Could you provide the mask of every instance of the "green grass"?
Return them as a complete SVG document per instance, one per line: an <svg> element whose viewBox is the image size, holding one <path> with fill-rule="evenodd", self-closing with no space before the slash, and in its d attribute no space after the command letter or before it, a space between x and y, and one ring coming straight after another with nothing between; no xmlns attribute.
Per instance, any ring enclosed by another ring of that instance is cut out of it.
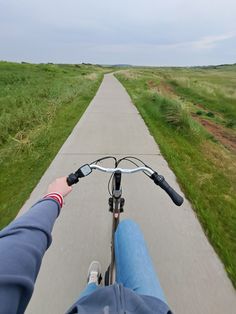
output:
<svg viewBox="0 0 236 314"><path fill-rule="evenodd" d="M150 130L169 164L174 171L185 194L192 204L203 227L210 241L223 262L229 277L236 288L236 158L234 153L224 147L196 121L192 117L191 113L193 105L190 101L192 96L179 88L176 95L175 87L167 90L166 85L171 86L170 82L182 80L188 81L191 76L191 81L198 80L200 74L202 83L211 76L213 81L214 69L201 69L165 69L161 68L147 69L138 68L116 74L117 77L125 87ZM229 93L222 93L222 97L229 100L225 104L225 113L224 120L230 119L235 116L236 108L230 105L234 103L234 96ZM230 90L232 74L227 68L229 75L228 80L226 71L222 74L223 81L220 77L219 70L215 69L216 81L222 80L221 90ZM218 104L213 105L213 95L211 103L205 102L204 106L209 111L213 109L216 113L222 111ZM209 99L209 93L202 86L201 93L202 99Z"/></svg>
<svg viewBox="0 0 236 314"><path fill-rule="evenodd" d="M109 71L98 66L80 65L61 65L45 64L37 65L0 62L0 169L1 173L0 184L0 229L8 224L15 216L51 162L94 96L101 82L104 73Z"/></svg>
<svg viewBox="0 0 236 314"><path fill-rule="evenodd" d="M168 69L165 74L166 80L173 88L177 94L192 102L195 106L199 105L208 110L211 110L221 115L224 119L225 126L236 127L236 75L236 65L232 66L218 67L213 68L196 68L195 70L182 68L178 69Z"/></svg>

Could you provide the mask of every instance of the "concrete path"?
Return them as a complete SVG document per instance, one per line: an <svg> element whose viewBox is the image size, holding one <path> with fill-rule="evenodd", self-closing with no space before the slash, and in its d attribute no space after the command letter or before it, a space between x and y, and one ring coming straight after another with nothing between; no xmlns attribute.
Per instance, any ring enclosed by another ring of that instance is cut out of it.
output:
<svg viewBox="0 0 236 314"><path fill-rule="evenodd" d="M189 202L185 200L184 205L179 208L174 205L166 194L156 186L142 174L136 174L132 176L123 176L123 192L126 202L124 217L128 217L137 221L141 226L162 285L170 305L176 314L230 314L236 312L236 293L226 275L221 263L207 240ZM53 233L53 244L45 256L37 281L34 294L26 313L37 314L54 314L64 313L75 300L85 285L88 266L91 260L96 259L100 260L104 271L109 263L110 251L109 247L111 226L111 215L108 211L107 201L108 197L107 189L108 175L100 173L94 173L78 184L66 200L66 205L55 225ZM94 99L68 139L65 143L24 206L21 213L28 209L44 192L49 182L58 176L66 175L75 170L81 165L108 154L117 156L128 155L134 155L138 156L164 175L169 183L178 191L180 191L174 176L167 163L161 155L158 147L154 141L140 116L123 87L110 73L105 76L104 80Z"/></svg>

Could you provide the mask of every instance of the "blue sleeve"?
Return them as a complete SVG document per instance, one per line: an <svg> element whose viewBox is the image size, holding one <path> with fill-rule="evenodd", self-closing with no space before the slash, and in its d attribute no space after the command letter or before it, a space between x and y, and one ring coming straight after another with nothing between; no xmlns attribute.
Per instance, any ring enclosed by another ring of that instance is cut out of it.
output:
<svg viewBox="0 0 236 314"><path fill-rule="evenodd" d="M48 199L43 199L34 205L27 213L16 219L0 232L0 314L24 313L33 292L34 284L38 274L43 256L50 245L52 240L51 233L54 223L60 211L60 206L56 201Z"/></svg>

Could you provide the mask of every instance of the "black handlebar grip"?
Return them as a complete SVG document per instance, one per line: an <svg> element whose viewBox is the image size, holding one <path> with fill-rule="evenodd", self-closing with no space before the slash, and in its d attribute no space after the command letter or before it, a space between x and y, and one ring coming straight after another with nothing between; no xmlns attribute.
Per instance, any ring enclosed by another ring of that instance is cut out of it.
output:
<svg viewBox="0 0 236 314"><path fill-rule="evenodd" d="M75 174L71 173L67 178L67 182L68 186L70 186L74 184L78 183L79 179L78 178Z"/></svg>
<svg viewBox="0 0 236 314"><path fill-rule="evenodd" d="M164 177L155 173L151 176L151 177L155 183L155 184L160 186L170 197L174 203L178 206L181 206L184 200L182 196L181 196L166 182Z"/></svg>

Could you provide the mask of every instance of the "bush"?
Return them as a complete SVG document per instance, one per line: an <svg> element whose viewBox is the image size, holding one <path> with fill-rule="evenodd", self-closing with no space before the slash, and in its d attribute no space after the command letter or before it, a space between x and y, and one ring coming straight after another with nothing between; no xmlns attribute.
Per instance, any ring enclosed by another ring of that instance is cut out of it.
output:
<svg viewBox="0 0 236 314"><path fill-rule="evenodd" d="M182 104L176 101L171 100L163 98L161 99L160 100L160 110L163 117L168 124L174 127L178 130L190 130L190 117L188 111L184 108Z"/></svg>
<svg viewBox="0 0 236 314"><path fill-rule="evenodd" d="M226 125L226 127L230 128L234 128L236 125L236 121L234 120L231 120L227 121L225 125Z"/></svg>
<svg viewBox="0 0 236 314"><path fill-rule="evenodd" d="M209 113L208 111L206 115L209 117L214 117L215 116L214 113L209 111Z"/></svg>
<svg viewBox="0 0 236 314"><path fill-rule="evenodd" d="M203 115L203 111L199 110L195 113L198 115Z"/></svg>

